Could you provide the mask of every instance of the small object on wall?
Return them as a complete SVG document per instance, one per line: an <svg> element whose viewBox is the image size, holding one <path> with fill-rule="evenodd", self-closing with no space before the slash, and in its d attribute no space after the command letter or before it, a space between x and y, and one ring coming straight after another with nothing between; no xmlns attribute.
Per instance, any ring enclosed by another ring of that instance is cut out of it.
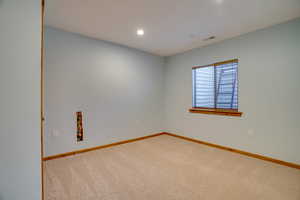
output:
<svg viewBox="0 0 300 200"><path fill-rule="evenodd" d="M77 142L83 141L83 127L82 123L83 119L83 116L81 111L77 111L79 112L76 112L77 122Z"/></svg>

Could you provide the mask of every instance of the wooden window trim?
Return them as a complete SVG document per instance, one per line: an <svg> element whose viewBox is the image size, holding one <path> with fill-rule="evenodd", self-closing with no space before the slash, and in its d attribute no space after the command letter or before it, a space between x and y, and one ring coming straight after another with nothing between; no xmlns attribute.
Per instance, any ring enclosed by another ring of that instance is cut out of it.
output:
<svg viewBox="0 0 300 200"><path fill-rule="evenodd" d="M237 109L220 109L210 108L198 107L194 107L190 109L189 110L190 113L207 114L219 115L228 116L232 116L241 117L243 113L238 111Z"/></svg>
<svg viewBox="0 0 300 200"><path fill-rule="evenodd" d="M215 108L199 107L194 107L190 109L189 110L190 113L208 114L219 115L242 117L242 112L239 112L238 109L225 109ZM192 67L192 70L200 68L210 67L214 67L214 69L219 66L222 65L230 63L239 63L239 60L237 59L231 59L233 60L228 60L211 64L207 65L200 66L196 66ZM216 107L216 105L214 106Z"/></svg>

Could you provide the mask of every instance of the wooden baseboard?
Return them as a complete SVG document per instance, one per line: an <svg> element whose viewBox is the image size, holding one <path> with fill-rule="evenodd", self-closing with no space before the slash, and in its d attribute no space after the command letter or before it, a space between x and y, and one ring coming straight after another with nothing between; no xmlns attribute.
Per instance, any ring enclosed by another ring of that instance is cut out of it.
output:
<svg viewBox="0 0 300 200"><path fill-rule="evenodd" d="M205 145L232 152L237 153L251 157L262 160L271 162L282 165L287 166L293 168L300 169L300 165L298 164L293 163L280 160L265 156L244 151L223 146L206 142L191 138L185 136L181 136L176 134L164 132L166 133L163 134L179 138L193 142Z"/></svg>
<svg viewBox="0 0 300 200"><path fill-rule="evenodd" d="M127 140L113 143L105 145L103 145L95 147L83 149L75 151L59 154L51 156L45 157L44 156L43 161L51 160L68 156L70 156L83 153L100 149L105 148L112 147L118 145L129 143L154 137L162 135L167 133L161 132L163 133L159 133L150 135L137 138Z"/></svg>
<svg viewBox="0 0 300 200"><path fill-rule="evenodd" d="M159 133L146 136L128 140L117 142L110 144L95 147L69 152L51 156L45 157L43 158L43 162L44 161L70 156L100 149L105 148L112 147L118 145L129 143L154 137L162 135L167 135L182 139L200 144L201 144L216 148L232 152L237 153L261 160L267 161L286 166L293 168L300 169L300 165L298 164L293 163L280 160L265 156L248 152L236 149L207 142L191 138L188 137L175 134L166 132L161 132L163 133Z"/></svg>

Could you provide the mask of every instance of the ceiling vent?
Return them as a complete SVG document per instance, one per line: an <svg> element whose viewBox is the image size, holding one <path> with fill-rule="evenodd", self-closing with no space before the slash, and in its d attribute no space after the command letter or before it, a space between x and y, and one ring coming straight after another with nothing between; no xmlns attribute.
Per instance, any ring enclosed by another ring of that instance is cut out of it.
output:
<svg viewBox="0 0 300 200"><path fill-rule="evenodd" d="M216 38L215 36L210 36L210 37L203 39L203 41L207 41L212 40Z"/></svg>

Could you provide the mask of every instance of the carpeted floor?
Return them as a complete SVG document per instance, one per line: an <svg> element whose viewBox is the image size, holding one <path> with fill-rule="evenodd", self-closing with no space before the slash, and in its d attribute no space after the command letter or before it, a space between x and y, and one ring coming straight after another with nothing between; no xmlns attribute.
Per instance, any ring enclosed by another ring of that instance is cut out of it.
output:
<svg viewBox="0 0 300 200"><path fill-rule="evenodd" d="M169 200L300 200L300 170L287 167L233 153L180 139L171 136L163 135L157 137L104 149L64 158L46 161L45 168L45 190L46 200Z"/></svg>

